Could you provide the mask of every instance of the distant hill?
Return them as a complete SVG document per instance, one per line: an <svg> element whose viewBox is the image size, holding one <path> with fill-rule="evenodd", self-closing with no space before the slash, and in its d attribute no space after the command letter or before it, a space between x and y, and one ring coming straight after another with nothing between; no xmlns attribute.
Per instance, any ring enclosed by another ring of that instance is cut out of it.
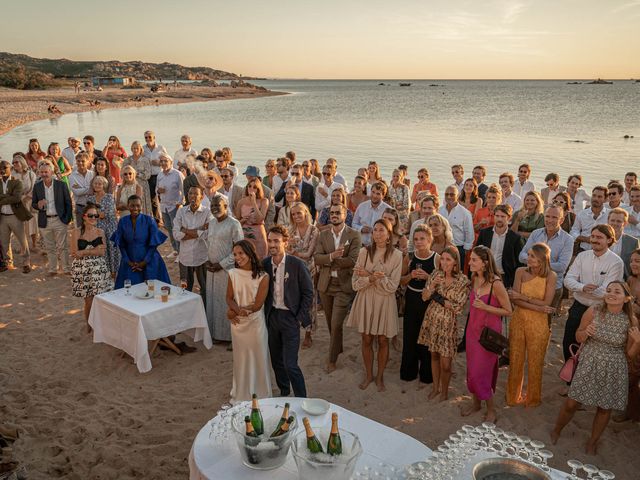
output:
<svg viewBox="0 0 640 480"><path fill-rule="evenodd" d="M153 80L157 79L170 80L176 79L201 80L240 79L241 77L236 74L207 67L188 67L176 64L166 63L150 63L139 61L123 62L115 60L109 61L76 61L65 59L57 59L35 58L25 55L0 52L0 85L16 88L43 88L56 84L55 79L66 78L87 78L95 76L129 76L141 80ZM10 83L16 83L15 77L26 77L42 85L28 86L12 85L2 81L5 76L10 77Z"/></svg>

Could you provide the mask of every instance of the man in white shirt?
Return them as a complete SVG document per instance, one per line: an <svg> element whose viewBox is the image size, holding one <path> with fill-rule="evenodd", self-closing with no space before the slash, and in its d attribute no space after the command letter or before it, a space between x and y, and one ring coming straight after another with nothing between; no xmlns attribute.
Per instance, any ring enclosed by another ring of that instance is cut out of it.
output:
<svg viewBox="0 0 640 480"><path fill-rule="evenodd" d="M382 200L387 195L387 187L383 182L377 182L371 189L371 195L370 199L359 204L353 217L352 224L352 228L360 232L363 246L368 246L371 242L371 235L373 230L373 226L376 221L381 218L385 209L391 207ZM326 170L327 166L322 170Z"/></svg>
<svg viewBox="0 0 640 480"><path fill-rule="evenodd" d="M315 208L317 212L321 212L325 207L329 206L332 192L336 189L341 187L342 184L334 181L334 169L329 165L325 165L322 170L323 177L320 183L316 188L315 195ZM275 177L274 179L274 185L275 183Z"/></svg>
<svg viewBox="0 0 640 480"><path fill-rule="evenodd" d="M171 157L165 153L160 153L160 161L161 170L157 177L157 183L156 190L158 194L160 202L160 212L162 216L162 221L165 227L168 232L173 250L171 258L178 256L179 248L179 244L173 234L173 223L178 210L182 207L183 201L183 184L184 178L181 172L174 168Z"/></svg>
<svg viewBox="0 0 640 480"><path fill-rule="evenodd" d="M458 198L459 192L456 185L449 185L445 191L445 205L441 206L439 210L440 215L447 219L452 230L454 244L458 249L460 256L460 264L462 270L466 253L472 249L475 237L473 225L473 219L470 212L463 206L458 203Z"/></svg>
<svg viewBox="0 0 640 480"><path fill-rule="evenodd" d="M640 239L640 185L633 185L629 193L630 201L629 207L626 209L629 214L629 224L625 229L625 233Z"/></svg>
<svg viewBox="0 0 640 480"><path fill-rule="evenodd" d="M81 228L83 224L83 213L91 188L91 182L94 177L94 172L88 169L89 162L87 153L81 152L76 157L76 167L69 177L69 184L75 205L75 221L76 227Z"/></svg>
<svg viewBox="0 0 640 480"><path fill-rule="evenodd" d="M631 205L631 200L630 195L632 187L638 185L638 178L637 173L630 171L625 174L624 182L625 188L623 195L622 202L627 205Z"/></svg>
<svg viewBox="0 0 640 480"><path fill-rule="evenodd" d="M192 140L190 136L185 134L181 138L181 149L177 150L174 155L173 160L173 167L177 169L181 166L187 166L187 157L192 156L195 158L198 154L197 150L192 147Z"/></svg>
<svg viewBox="0 0 640 480"><path fill-rule="evenodd" d="M143 148L144 155L148 158L151 164L151 175L148 181L152 203L152 208L155 219L159 222L161 217L158 208L157 192L156 189L158 175L161 171L160 160L160 153L167 153L165 148L161 145L157 144L154 132L150 131L146 131L144 134L146 144Z"/></svg>
<svg viewBox="0 0 640 480"><path fill-rule="evenodd" d="M499 180L499 184L502 190L502 194L503 198L502 204L509 205L512 207L512 211L516 212L520 210L522 206L522 202L521 198L517 194L513 192L513 187L515 182L513 174L505 172L500 175Z"/></svg>
<svg viewBox="0 0 640 480"><path fill-rule="evenodd" d="M230 149L227 148L226 152L224 149L220 150L216 150L215 155L215 166L213 169L219 174L221 174L222 170L226 168L231 169L233 173L233 178L236 179L239 173L237 166L231 164L231 158Z"/></svg>
<svg viewBox="0 0 640 480"><path fill-rule="evenodd" d="M68 146L62 150L62 155L68 162L72 169L75 165L75 158L77 154L81 152L81 140L77 137L68 137Z"/></svg>
<svg viewBox="0 0 640 480"><path fill-rule="evenodd" d="M412 223L409 234L408 243L408 253L414 253L413 235L418 225L427 224L430 217L438 212L439 202L437 198L433 195L427 194L420 202L420 218Z"/></svg>
<svg viewBox="0 0 640 480"><path fill-rule="evenodd" d="M309 161L303 161L302 166L303 172L302 181L311 185L314 189L315 194L315 189L320 182L319 178L311 174L311 165Z"/></svg>
<svg viewBox="0 0 640 480"><path fill-rule="evenodd" d="M631 273L630 261L632 253L640 247L640 240L637 238L624 233L624 229L628 224L629 215L627 211L621 208L615 208L608 211L607 222L613 229L615 234L615 241L609 249L623 260L624 268L624 277L626 280Z"/></svg>
<svg viewBox="0 0 640 480"><path fill-rule="evenodd" d="M518 178L514 185L513 189L514 193L522 199L529 191L535 191L535 185L529 180L531 173L531 168L529 164L526 163L519 166L518 172L517 176Z"/></svg>
<svg viewBox="0 0 640 480"><path fill-rule="evenodd" d="M337 161L335 158L331 157L332 158L328 158L325 164L326 165L330 166L333 172L333 177L334 181L344 186L348 191L348 187L345 179L337 170ZM318 208L317 211L321 211Z"/></svg>
<svg viewBox="0 0 640 480"><path fill-rule="evenodd" d="M223 168L220 172L220 176L222 180L222 185L217 192L227 197L228 213L229 216L234 217L233 212L235 209L237 204L242 197L245 190L240 186L234 183L234 173L232 169L228 168Z"/></svg>
<svg viewBox="0 0 640 480"><path fill-rule="evenodd" d="M464 187L464 167L460 164L456 164L451 167L451 173L454 180L454 184L458 190L458 194L460 194Z"/></svg>
<svg viewBox="0 0 640 480"><path fill-rule="evenodd" d="M572 211L576 214L589 206L590 202L590 198L589 196L582 187L582 176L578 174L573 174L568 177L567 184L567 193L569 193L572 203Z"/></svg>
<svg viewBox="0 0 640 480"><path fill-rule="evenodd" d="M179 255L180 278L181 282L186 281L186 287L187 291L193 291L194 281L194 274L198 281L201 297L206 310L206 279L207 271L206 264L208 260L208 247L206 241L208 234L208 224L213 217L210 211L202 206L203 193L201 187L193 186L189 189L188 196L189 206L178 209L173 222L173 237L180 242Z"/></svg>
<svg viewBox="0 0 640 480"><path fill-rule="evenodd" d="M615 182L609 182L608 187L608 193L607 195L608 201L604 206L609 210L620 207L621 208L625 208L629 205L624 204L623 201L624 188L622 184Z"/></svg>
<svg viewBox="0 0 640 480"><path fill-rule="evenodd" d="M569 310L564 333L563 344L563 350L565 361L570 357L569 348L571 344L577 343L575 335L583 315L589 307L602 302L608 285L613 281L622 281L624 268L622 260L608 248L615 242L615 233L611 225L599 224L592 228L590 238L591 249L578 254L565 277L564 284L569 290L573 292L574 302Z"/></svg>
<svg viewBox="0 0 640 480"><path fill-rule="evenodd" d="M577 213L575 220L570 232L575 241L580 243L580 248L582 252L591 248L590 241L592 228L596 225L602 224L606 224L607 220L607 211L604 204L608 191L607 187L601 186L597 186L592 190L591 203L591 207L585 209Z"/></svg>

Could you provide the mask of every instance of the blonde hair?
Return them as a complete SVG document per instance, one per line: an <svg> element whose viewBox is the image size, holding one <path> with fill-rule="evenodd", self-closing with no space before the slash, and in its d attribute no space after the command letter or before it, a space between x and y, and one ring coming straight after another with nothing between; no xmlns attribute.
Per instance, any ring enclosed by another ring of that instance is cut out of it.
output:
<svg viewBox="0 0 640 480"><path fill-rule="evenodd" d="M137 173L136 171L131 165L127 165L121 169L121 174L123 174L126 172L131 172L133 173L132 180L135 184L136 180Z"/></svg>
<svg viewBox="0 0 640 480"><path fill-rule="evenodd" d="M453 244L453 237L452 230L449 223L447 219L438 213L434 213L428 220L427 224L428 226L432 219L435 220L443 227L444 231L445 244Z"/></svg>
<svg viewBox="0 0 640 480"><path fill-rule="evenodd" d="M305 216L306 224L309 225L312 223L312 219L309 208L308 209L307 205L301 202L294 202L290 208L290 222L292 226L291 229L297 228L295 227L295 223L293 219L293 212L294 208L300 208Z"/></svg>
<svg viewBox="0 0 640 480"><path fill-rule="evenodd" d="M541 269L539 275L540 277L547 278L551 270L550 263L550 249L547 244L541 243L537 243L532 245L530 249L541 265ZM530 273L532 273L528 266L526 270Z"/></svg>

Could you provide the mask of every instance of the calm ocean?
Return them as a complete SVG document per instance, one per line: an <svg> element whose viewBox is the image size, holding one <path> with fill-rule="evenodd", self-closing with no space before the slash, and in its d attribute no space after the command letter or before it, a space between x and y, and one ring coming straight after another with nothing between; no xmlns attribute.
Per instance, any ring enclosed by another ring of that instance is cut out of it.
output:
<svg viewBox="0 0 640 480"><path fill-rule="evenodd" d="M587 187L616 178L622 179L626 171L640 168L640 83L617 81L612 85L568 85L566 81L413 81L411 87L400 87L397 81L383 81L391 86L378 86L379 81L280 81L255 82L269 88L293 93L285 96L243 100L221 101L72 114L19 127L0 138L0 154L7 159L13 151L26 149L29 137L37 137L45 147L50 141L58 141L64 146L69 135L93 134L101 148L109 134L116 134L127 148L134 139L143 140L143 130L153 129L171 155L179 146L180 134L187 133L193 136L195 148L231 146L239 166L258 165L263 170L266 159L281 156L288 150L295 150L300 158L316 158L322 161L331 156L338 158L340 172L351 179L357 168L374 159L381 165L386 178L399 163L407 163L413 180L419 167L427 167L438 186L449 184L451 163L462 163L470 175L473 165L484 164L489 168L489 181L496 181L499 173L506 170L515 172L520 162L532 163L534 181L540 189L545 174L554 171L560 173L564 183L568 174L575 172L583 174ZM635 135L635 139L623 139L624 134Z"/></svg>

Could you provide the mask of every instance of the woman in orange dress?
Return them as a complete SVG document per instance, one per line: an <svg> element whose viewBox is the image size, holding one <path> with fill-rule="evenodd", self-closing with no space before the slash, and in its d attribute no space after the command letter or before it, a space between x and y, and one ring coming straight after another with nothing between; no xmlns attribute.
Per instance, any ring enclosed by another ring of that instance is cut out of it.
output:
<svg viewBox="0 0 640 480"><path fill-rule="evenodd" d="M497 205L501 204L502 200L502 195L501 190L497 185L493 184L487 189L485 196L486 205L481 208L476 209L473 221L475 234L475 242L477 240L480 230L484 228L493 227L494 223L494 210Z"/></svg>
<svg viewBox="0 0 640 480"><path fill-rule="evenodd" d="M123 166L123 159L128 157L126 151L121 145L118 137L111 135L108 140L107 144L103 150L104 157L109 161L109 171L115 181L116 185L120 184L122 180L121 179L120 171Z"/></svg>
<svg viewBox="0 0 640 480"><path fill-rule="evenodd" d="M469 178L464 181L462 192L460 194L458 201L462 205L470 212L473 217L478 210L482 209L483 203L482 198L480 198L478 190L478 184L474 178ZM467 251L464 260L464 274L468 273L469 260L471 251Z"/></svg>

